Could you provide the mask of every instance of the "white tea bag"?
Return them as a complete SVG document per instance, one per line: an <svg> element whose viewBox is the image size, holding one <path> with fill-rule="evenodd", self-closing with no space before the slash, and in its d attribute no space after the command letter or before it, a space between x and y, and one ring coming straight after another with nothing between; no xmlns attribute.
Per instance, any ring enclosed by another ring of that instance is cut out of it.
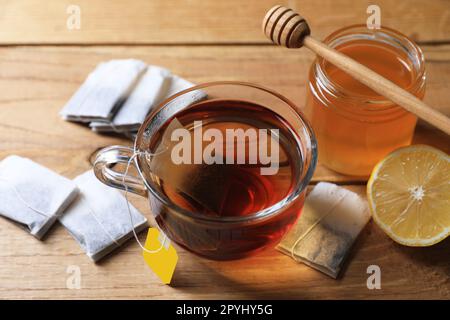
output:
<svg viewBox="0 0 450 320"><path fill-rule="evenodd" d="M190 88L196 85L176 75L172 75L170 79L167 84L166 91L162 100L166 99L171 96L179 92Z"/></svg>
<svg viewBox="0 0 450 320"><path fill-rule="evenodd" d="M191 199L195 201L199 208L207 209L206 214L219 215L221 214L227 192L230 187L229 170L229 166L224 164L207 164L202 162L201 164L189 163L175 164L172 158L173 147L179 142L170 140L173 132L178 129L184 128L177 118L174 118L166 128L161 139L161 142L154 154L149 157L150 167L151 172L164 182L163 183L170 186L178 192L186 195Z"/></svg>
<svg viewBox="0 0 450 320"><path fill-rule="evenodd" d="M346 257L358 235L370 219L370 214L365 200L355 193L331 183L321 182L315 186L306 199L301 216L277 247L280 251L336 279Z"/></svg>
<svg viewBox="0 0 450 320"><path fill-rule="evenodd" d="M229 203L234 190L243 184L242 182L249 173L243 168L227 165L225 158L228 151L215 153L216 157L224 158L216 163L209 153L202 153L203 148L210 142L202 141L203 146L200 162L175 163L173 157L173 150L177 155L181 150L175 145L179 144L179 139L171 140L172 133L179 129L184 128L182 123L176 118L172 118L171 122L167 125L161 138L161 142L152 156L148 158L150 165L150 171L160 179L166 185L170 187L183 197L190 199L189 204L196 207L191 210L200 210L205 214L218 216L227 214L230 207ZM203 90L195 90L186 95L178 96L176 103L183 107L195 102L195 98L207 97ZM257 150L258 146L264 143L272 147L272 137L250 139L237 142L243 144L245 148ZM189 131L189 141L194 141L195 124ZM239 147L234 144L230 147L232 154L236 154L235 149ZM191 143L191 156L195 152ZM281 160L287 157L285 153ZM259 165L254 163L254 169Z"/></svg>
<svg viewBox="0 0 450 320"><path fill-rule="evenodd" d="M0 214L9 219L26 227L36 238L41 239L65 209L73 200L76 196L78 192L77 185L70 180L28 159L17 156L9 156L0 162Z"/></svg>
<svg viewBox="0 0 450 320"><path fill-rule="evenodd" d="M149 66L146 71L141 77L138 83L121 107L111 122L107 123L101 122L91 122L90 127L97 132L120 132L138 130L140 125L142 124L150 110L165 96L164 90L171 75L169 70L155 66Z"/></svg>
<svg viewBox="0 0 450 320"><path fill-rule="evenodd" d="M83 122L100 121L110 121L115 113L129 94L136 82L140 74L145 70L146 66L144 62L133 59L127 59L123 60L113 60L102 63L91 73L79 89L72 97L61 111L60 114L66 120Z"/></svg>
<svg viewBox="0 0 450 320"><path fill-rule="evenodd" d="M107 186L100 182L95 176L93 171L90 170L75 178L74 181L80 190L80 194L76 201L66 210L64 214L59 220L63 226L67 229L87 254L93 261L97 261L121 245L133 235L133 227L137 233L147 227L147 220L141 213L130 204L130 211L132 216L133 226L130 218L125 197L117 190Z"/></svg>

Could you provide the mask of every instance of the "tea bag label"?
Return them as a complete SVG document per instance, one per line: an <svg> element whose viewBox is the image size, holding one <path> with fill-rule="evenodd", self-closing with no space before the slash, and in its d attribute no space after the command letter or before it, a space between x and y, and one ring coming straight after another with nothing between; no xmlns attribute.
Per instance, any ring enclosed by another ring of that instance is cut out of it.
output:
<svg viewBox="0 0 450 320"><path fill-rule="evenodd" d="M163 283L168 284L170 283L178 260L178 255L173 245L169 244L169 239L164 236L157 228L149 228L144 248L153 253L143 250L143 256L145 261L152 271L161 279Z"/></svg>

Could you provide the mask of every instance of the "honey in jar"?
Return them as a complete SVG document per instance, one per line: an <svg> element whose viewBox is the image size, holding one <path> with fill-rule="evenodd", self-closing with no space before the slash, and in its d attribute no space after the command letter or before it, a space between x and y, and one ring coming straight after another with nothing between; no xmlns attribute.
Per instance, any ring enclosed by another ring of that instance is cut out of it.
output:
<svg viewBox="0 0 450 320"><path fill-rule="evenodd" d="M322 58L316 58L310 70L307 92L306 110L317 137L320 162L330 168L341 173L360 176L369 175L375 164L390 152L400 147L411 144L417 117L372 90ZM385 28L370 30L363 26L352 26L340 30L330 35L324 42L344 54L363 64L421 99L425 92L425 80L424 59L420 48L405 36L391 29Z"/></svg>

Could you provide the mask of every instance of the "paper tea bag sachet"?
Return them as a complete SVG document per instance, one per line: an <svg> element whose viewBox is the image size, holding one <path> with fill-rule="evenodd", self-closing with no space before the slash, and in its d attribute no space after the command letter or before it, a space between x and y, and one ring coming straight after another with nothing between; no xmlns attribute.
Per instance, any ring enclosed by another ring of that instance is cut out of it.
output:
<svg viewBox="0 0 450 320"><path fill-rule="evenodd" d="M366 201L353 192L333 184L321 182L315 186L311 193L307 196L301 216L293 227L284 237L277 247L278 250L336 279L345 259L358 235L370 219L370 215Z"/></svg>
<svg viewBox="0 0 450 320"><path fill-rule="evenodd" d="M169 80L166 84L165 93L162 97L161 101L181 91L185 90L194 86L194 84L176 75L172 75L169 79ZM201 93L205 93L199 90L198 90L193 93L199 94Z"/></svg>
<svg viewBox="0 0 450 320"><path fill-rule="evenodd" d="M202 162L201 164L190 163L184 164L175 164L172 158L172 152L175 145L179 143L177 140L172 141L171 137L174 130L184 128L177 118L174 118L167 127L164 133L160 143L154 155L150 157L150 171L162 180L164 184L177 192L186 194L191 199L195 201L199 206L195 209L206 210L205 214L219 215L224 204L226 192L228 188L228 170L229 166L224 164L207 164Z"/></svg>
<svg viewBox="0 0 450 320"><path fill-rule="evenodd" d="M103 122L93 122L89 125L94 131L101 132L116 131L114 132L132 131L136 131L143 122L150 109L156 105L166 94L165 90L170 80L171 75L169 70L155 66L148 66L147 70L140 78L138 83L121 107L111 122L107 123Z"/></svg>
<svg viewBox="0 0 450 320"><path fill-rule="evenodd" d="M98 121L110 121L114 115L135 85L140 74L146 70L146 63L133 59L126 59L124 60L113 60L102 63L91 73L79 89L72 97L61 111L60 114L66 120L85 122Z"/></svg>
<svg viewBox="0 0 450 320"><path fill-rule="evenodd" d="M0 162L0 214L9 219L27 228L36 238L41 239L48 230L62 213L65 208L72 202L78 193L77 185L70 180L28 159L17 156L9 156Z"/></svg>
<svg viewBox="0 0 450 320"><path fill-rule="evenodd" d="M132 217L133 226L129 215L125 197L117 190L107 186L100 182L95 176L93 171L90 170L75 178L74 181L80 190L80 194L74 202L65 212L63 216L59 219L62 224L71 234L80 245L86 253L93 261L97 261L121 245L133 235L132 231L133 227L137 233L147 226L147 219L136 209L130 203L130 209Z"/></svg>
<svg viewBox="0 0 450 320"><path fill-rule="evenodd" d="M171 157L172 149L177 142L171 141L171 136L174 131L184 127L175 117L169 124L164 132L159 145L153 154L147 156L151 173L158 178L165 187L165 192L169 194L174 192L182 195L182 197L191 199L191 204L195 201L195 206L192 210L212 215L219 215L223 204L226 176L226 172L219 165L187 164L178 165L173 162ZM189 243L193 244L206 250L215 250L217 243L214 239L214 234L209 233L202 228L191 229L179 224L175 218L171 223L166 225L166 228L170 229L170 233L178 235L184 239L189 239ZM211 185L213 179L215 185L219 187L212 190Z"/></svg>

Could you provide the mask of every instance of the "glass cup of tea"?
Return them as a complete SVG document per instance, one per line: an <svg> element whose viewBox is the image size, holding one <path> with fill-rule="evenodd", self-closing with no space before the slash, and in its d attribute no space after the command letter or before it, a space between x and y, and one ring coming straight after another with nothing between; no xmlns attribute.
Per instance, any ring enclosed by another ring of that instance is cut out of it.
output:
<svg viewBox="0 0 450 320"><path fill-rule="evenodd" d="M242 258L276 244L298 218L302 209L307 186L312 177L317 161L317 149L315 136L307 120L293 103L278 93L255 84L229 81L202 84L180 92L164 101L150 113L138 131L133 148L113 145L98 152L93 168L98 179L109 186L129 191L148 198L152 213L159 228L175 242L190 251L207 258L218 260L226 260ZM124 174L117 164L132 164L136 174Z"/></svg>

